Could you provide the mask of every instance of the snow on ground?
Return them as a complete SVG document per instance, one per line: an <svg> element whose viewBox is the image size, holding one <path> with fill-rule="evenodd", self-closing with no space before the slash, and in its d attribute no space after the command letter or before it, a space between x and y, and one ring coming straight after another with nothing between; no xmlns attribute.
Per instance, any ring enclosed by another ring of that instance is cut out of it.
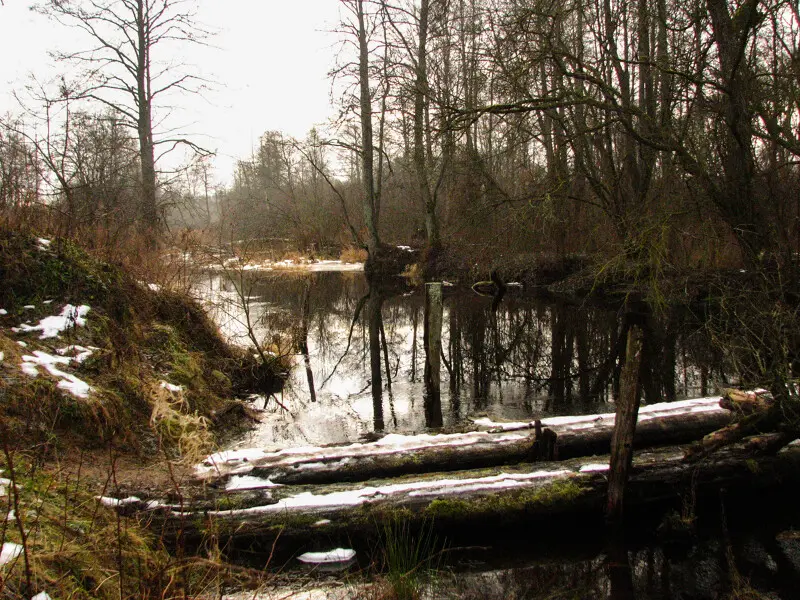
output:
<svg viewBox="0 0 800 600"><path fill-rule="evenodd" d="M304 259L298 260L287 259L279 261L268 261L250 263L236 258L225 260L222 265L206 267L210 270L225 270L260 271L287 270L301 270L315 272L331 271L342 272L348 272L363 271L363 263L346 263L340 260L308 260Z"/></svg>
<svg viewBox="0 0 800 600"><path fill-rule="evenodd" d="M48 593L43 591L31 597L31 600L52 600Z"/></svg>
<svg viewBox="0 0 800 600"><path fill-rule="evenodd" d="M160 381L160 387L168 391L173 392L179 392L183 391L183 387L180 385L172 384L166 381Z"/></svg>
<svg viewBox="0 0 800 600"><path fill-rule="evenodd" d="M5 309L0 308L0 316L4 316L8 314L8 311Z"/></svg>
<svg viewBox="0 0 800 600"><path fill-rule="evenodd" d="M94 350L95 351L100 349L96 347L86 347L78 345L70 345L56 350L56 353L63 357L65 357L72 353L78 353L71 357L71 361L78 363L82 363L93 354Z"/></svg>
<svg viewBox="0 0 800 600"><path fill-rule="evenodd" d="M30 377L37 377L39 374L37 367L43 367L51 376L61 379L56 386L65 390L80 398L87 398L92 388L86 383L72 374L63 371L56 365L68 365L76 359L64 356L55 356L39 350L35 350L32 355L22 355L23 362L20 366L23 372Z"/></svg>
<svg viewBox="0 0 800 600"><path fill-rule="evenodd" d="M24 323L10 329L16 333L27 333L35 331L41 331L40 339L54 338L71 326L86 326L86 314L90 311L90 307L87 305L74 306L68 303L62 310L60 315L50 316L41 320L38 325L33 326Z"/></svg>
<svg viewBox="0 0 800 600"><path fill-rule="evenodd" d="M10 480L6 478L0 478L0 497L4 497L7 493L6 488L11 485L11 480Z"/></svg>
<svg viewBox="0 0 800 600"><path fill-rule="evenodd" d="M141 502L141 499L135 496L131 496L123 499L119 499L108 497L100 496L95 497L99 502L105 506L110 507L115 507L124 506L130 504L136 504Z"/></svg>
<svg viewBox="0 0 800 600"><path fill-rule="evenodd" d="M372 590L369 585L350 583L329 584L325 587L315 587L307 589L296 589L296 587L277 587L270 585L268 590L258 591L237 592L222 596L222 600L351 600L355 598L378 598L382 596Z"/></svg>
<svg viewBox="0 0 800 600"><path fill-rule="evenodd" d="M23 546L15 543L7 542L0 546L0 566L5 565L13 561L23 553Z"/></svg>

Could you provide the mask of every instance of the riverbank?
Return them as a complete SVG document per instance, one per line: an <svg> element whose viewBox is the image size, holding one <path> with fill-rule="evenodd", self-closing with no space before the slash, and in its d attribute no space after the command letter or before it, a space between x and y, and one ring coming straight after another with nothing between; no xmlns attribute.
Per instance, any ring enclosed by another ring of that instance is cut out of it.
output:
<svg viewBox="0 0 800 600"><path fill-rule="evenodd" d="M281 364L259 364L247 351L228 345L203 309L186 295L132 276L121 267L97 260L69 241L43 238L5 229L0 232L0 426L0 596L29 598L42 591L54 598L160 597L177 571L197 571L197 564L180 566L175 555L168 553L156 534L132 522L121 522L116 512L98 502L97 497L132 486L161 492L182 486L189 466L212 450L246 420L248 407L236 397L246 392L272 389L281 380Z"/></svg>

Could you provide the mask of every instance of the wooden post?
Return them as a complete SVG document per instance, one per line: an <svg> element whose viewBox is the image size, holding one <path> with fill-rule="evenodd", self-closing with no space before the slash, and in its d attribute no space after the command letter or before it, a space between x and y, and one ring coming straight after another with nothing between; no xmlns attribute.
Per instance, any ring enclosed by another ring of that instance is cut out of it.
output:
<svg viewBox="0 0 800 600"><path fill-rule="evenodd" d="M616 421L611 443L611 452L606 517L611 522L621 522L623 513L624 490L627 482L632 459L633 442L640 402L639 393L639 374L642 356L643 334L641 328L633 324L628 328L625 362L621 372L620 391L616 405Z"/></svg>
<svg viewBox="0 0 800 600"><path fill-rule="evenodd" d="M424 375L426 427L442 427L443 421L440 393L441 380L441 356L442 348L441 339L443 319L443 301L442 292L443 286L441 282L426 283L425 316L424 333L425 367Z"/></svg>

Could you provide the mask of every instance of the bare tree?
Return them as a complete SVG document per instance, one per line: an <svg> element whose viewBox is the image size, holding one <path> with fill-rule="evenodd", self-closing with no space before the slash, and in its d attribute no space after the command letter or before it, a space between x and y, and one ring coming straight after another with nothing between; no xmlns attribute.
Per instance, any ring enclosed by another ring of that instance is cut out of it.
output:
<svg viewBox="0 0 800 600"><path fill-rule="evenodd" d="M142 190L140 210L140 223L149 243L154 246L160 226L160 217L157 194L157 161L164 153L184 143L200 153L205 152L189 140L169 135L158 137L154 134L154 111L158 102L175 92L198 92L205 81L170 61L168 52L178 44L202 44L208 35L194 20L193 2L188 0L51 0L37 9L61 23L81 31L90 44L82 50L57 54L58 59L77 65L83 71L84 85L74 93L76 97L97 101L123 116L126 125L136 131L139 143ZM166 150L158 156L155 149L161 145Z"/></svg>

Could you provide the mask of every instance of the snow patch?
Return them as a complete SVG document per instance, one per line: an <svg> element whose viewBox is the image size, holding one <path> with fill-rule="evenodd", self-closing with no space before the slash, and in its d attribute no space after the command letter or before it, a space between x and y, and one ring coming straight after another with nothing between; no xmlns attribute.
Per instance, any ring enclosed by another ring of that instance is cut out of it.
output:
<svg viewBox="0 0 800 600"><path fill-rule="evenodd" d="M161 388L171 392L179 392L183 391L183 387L180 385L175 385L163 380L159 383Z"/></svg>
<svg viewBox="0 0 800 600"><path fill-rule="evenodd" d="M25 342L20 340L21 341L17 341L17 344L21 347L25 348L29 345Z"/></svg>
<svg viewBox="0 0 800 600"><path fill-rule="evenodd" d="M39 373L36 367L40 366L44 368L54 377L61 379L56 386L67 391L80 398L87 398L92 388L85 382L74 375L63 371L56 366L59 365L68 365L73 359L68 357L60 356L54 356L42 351L37 350L31 355L22 355L23 362L20 366L22 371L27 375L33 377L37 377Z"/></svg>
<svg viewBox="0 0 800 600"><path fill-rule="evenodd" d="M233 476L228 482L226 486L226 491L236 491L267 488L276 487L280 487L280 484L277 484L268 479L245 475L246 476Z"/></svg>
<svg viewBox="0 0 800 600"><path fill-rule="evenodd" d="M40 250L49 250L52 240L51 240L44 238L38 238L37 241Z"/></svg>
<svg viewBox="0 0 800 600"><path fill-rule="evenodd" d="M321 527L332 523L333 522L329 519L322 519L317 521L312 525L315 527Z"/></svg>
<svg viewBox="0 0 800 600"><path fill-rule="evenodd" d="M297 557L299 561L309 564L324 564L348 562L355 557L357 551L350 549L336 548L326 552L307 552Z"/></svg>
<svg viewBox="0 0 800 600"><path fill-rule="evenodd" d="M61 356L67 356L68 354L78 352L75 356L70 357L72 362L73 361L77 363L82 363L93 354L94 351L99 350L99 348L93 347L85 347L78 345L70 345L55 351Z"/></svg>
<svg viewBox="0 0 800 600"><path fill-rule="evenodd" d="M52 599L47 593L43 591L31 597L31 600L52 600Z"/></svg>
<svg viewBox="0 0 800 600"><path fill-rule="evenodd" d="M609 470L609 464L591 463L581 466L579 472L584 473L600 472L604 472Z"/></svg>
<svg viewBox="0 0 800 600"><path fill-rule="evenodd" d="M375 442L362 443L358 442L342 446L324 447L313 446L288 448L272 452L252 448L222 452L210 456L201 464L195 467L196 474L201 477L224 472L231 475L244 473L256 466L262 467L267 466L274 468L285 467L303 469L310 462L310 469L320 468L319 462L331 463L348 458L357 458L365 456L388 455L428 448L445 446L456 447L485 443L493 444L509 443L528 438L527 434L507 434L500 436L486 432L470 432L454 434L424 434L412 435L390 434Z"/></svg>
<svg viewBox="0 0 800 600"><path fill-rule="evenodd" d="M7 564L13 561L23 553L23 546L15 543L7 542L0 547L0 566Z"/></svg>
<svg viewBox="0 0 800 600"><path fill-rule="evenodd" d="M5 309L0 308L0 316L4 316L8 314L8 311Z"/></svg>
<svg viewBox="0 0 800 600"><path fill-rule="evenodd" d="M40 321L38 325L33 326L23 323L17 328L12 328L12 331L26 333L34 331L41 331L40 339L54 338L71 326L86 326L86 321L85 316L91 310L88 305L75 306L66 304L59 315L46 317Z"/></svg>
<svg viewBox="0 0 800 600"><path fill-rule="evenodd" d="M220 465L234 465L244 463L251 462L264 457L268 454L259 449L251 449L234 450L224 451L209 456L202 464L209 467L214 467Z"/></svg>
<svg viewBox="0 0 800 600"><path fill-rule="evenodd" d="M97 496L96 498L99 502L105 506L114 508L131 504L141 503L141 499L135 496L131 496L123 499L111 498L112 497Z"/></svg>

